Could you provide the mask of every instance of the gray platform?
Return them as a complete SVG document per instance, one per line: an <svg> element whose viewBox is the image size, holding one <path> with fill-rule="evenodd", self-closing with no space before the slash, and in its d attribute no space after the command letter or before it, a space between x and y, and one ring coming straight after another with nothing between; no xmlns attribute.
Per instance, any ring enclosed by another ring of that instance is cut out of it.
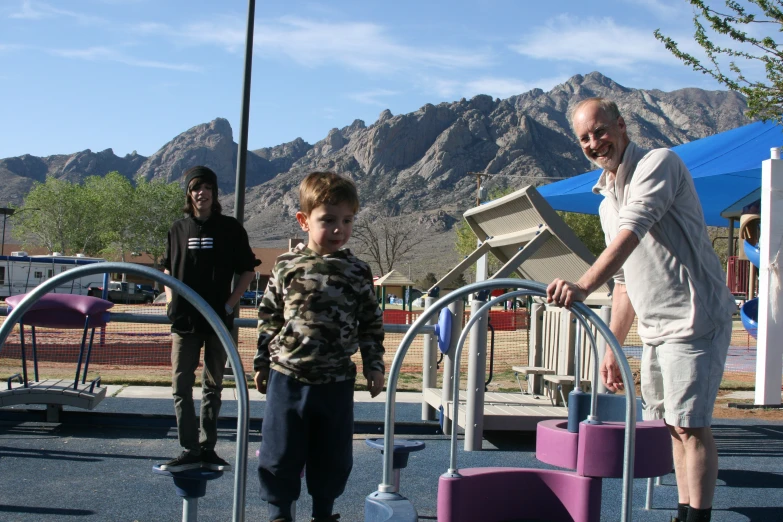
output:
<svg viewBox="0 0 783 522"><path fill-rule="evenodd" d="M567 418L567 411L566 407L552 406L548 398L542 395L531 395L519 393L508 393L486 392L484 396L484 430L514 431L526 431L535 432L537 423L543 420L562 418ZM453 420L453 400L441 402L441 390L436 388L429 388L424 391L424 400L437 410L443 404L445 416ZM464 430L466 415L466 402L461 397L458 423Z"/></svg>

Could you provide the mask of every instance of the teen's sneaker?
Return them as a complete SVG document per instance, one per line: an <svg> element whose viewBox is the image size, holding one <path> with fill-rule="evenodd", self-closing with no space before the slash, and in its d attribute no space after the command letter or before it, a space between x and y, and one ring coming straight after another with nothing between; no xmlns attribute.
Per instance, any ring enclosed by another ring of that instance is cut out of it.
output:
<svg viewBox="0 0 783 522"><path fill-rule="evenodd" d="M329 522L336 521L340 519L340 515L338 514L334 514L328 517L313 517L310 522Z"/></svg>
<svg viewBox="0 0 783 522"><path fill-rule="evenodd" d="M202 455L195 455L189 450L184 450L179 456L159 466L159 469L171 472L177 472L200 468L202 465Z"/></svg>
<svg viewBox="0 0 783 522"><path fill-rule="evenodd" d="M206 469L217 471L230 471L231 465L226 461L218 456L214 450L202 449L200 457L201 466Z"/></svg>

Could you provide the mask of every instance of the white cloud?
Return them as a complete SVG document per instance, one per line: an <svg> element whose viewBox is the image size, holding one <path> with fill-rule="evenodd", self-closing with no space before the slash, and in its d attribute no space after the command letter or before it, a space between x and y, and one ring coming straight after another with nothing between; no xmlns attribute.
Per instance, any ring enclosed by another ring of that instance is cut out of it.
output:
<svg viewBox="0 0 783 522"><path fill-rule="evenodd" d="M71 18L82 24L105 24L107 21L99 17L88 14L56 8L46 3L29 0L23 0L19 10L11 13L9 17L15 19L39 20L47 18L51 18L66 17Z"/></svg>
<svg viewBox="0 0 783 522"><path fill-rule="evenodd" d="M567 15L560 15L534 31L519 44L511 46L511 49L521 54L535 59L577 62L596 67L616 67L628 69L641 62L650 63L671 64L676 61L663 45L654 38L651 30L619 25L611 18L596 18L580 19Z"/></svg>
<svg viewBox="0 0 783 522"><path fill-rule="evenodd" d="M166 24L154 22L141 23L131 27L134 32L149 36L155 36L168 38L178 45L215 45L223 48L230 52L235 52L244 49L246 29L245 21L237 17L223 16L213 20L188 24L180 28L176 28Z"/></svg>
<svg viewBox="0 0 783 522"><path fill-rule="evenodd" d="M529 91L535 88L539 88L545 91L551 90L551 88L567 80L567 76L552 78L544 78L534 81L522 80L515 78L507 78L487 77L469 81L464 85L463 89L467 96L473 96L479 94L486 94L496 98L502 99L521 94Z"/></svg>
<svg viewBox="0 0 783 522"><path fill-rule="evenodd" d="M424 67L446 69L480 68L490 65L490 56L485 52L478 52L461 49L431 49L419 48L399 43L380 25L360 22L333 23L321 22L286 16L268 25L261 24L256 30L255 39L256 49L263 53L287 57L303 65L313 67L335 63L367 72L390 72Z"/></svg>
<svg viewBox="0 0 783 522"><path fill-rule="evenodd" d="M200 72L202 68L189 64L175 64L151 60L141 59L129 56L108 47L92 47L84 49L50 49L46 51L51 54L67 58L89 61L115 62L137 67L163 69L187 72Z"/></svg>
<svg viewBox="0 0 783 522"><path fill-rule="evenodd" d="M398 95L400 92L386 89L376 89L374 90L348 94L347 97L363 104L381 106L385 107L388 106L387 102L381 100L381 98Z"/></svg>
<svg viewBox="0 0 783 522"><path fill-rule="evenodd" d="M488 51L446 48L421 48L400 43L382 26L373 23L359 22L324 22L294 17L285 17L270 21L256 23L254 34L254 51L267 57L290 60L307 67L340 66L371 73L388 73L421 68L455 69L482 68L491 65L492 60ZM169 37L179 44L192 45L216 45L230 52L239 52L245 47L245 19L225 16L212 20L189 24L179 28L153 23L137 25L135 31Z"/></svg>
<svg viewBox="0 0 783 522"><path fill-rule="evenodd" d="M525 93L537 87L545 91L551 90L555 86L567 80L567 75L533 80L526 80L510 77L494 77L490 76L464 80L447 79L425 76L418 79L417 84L418 88L425 92L430 92L442 99L451 100L462 98L470 98L480 94L484 94L503 99Z"/></svg>

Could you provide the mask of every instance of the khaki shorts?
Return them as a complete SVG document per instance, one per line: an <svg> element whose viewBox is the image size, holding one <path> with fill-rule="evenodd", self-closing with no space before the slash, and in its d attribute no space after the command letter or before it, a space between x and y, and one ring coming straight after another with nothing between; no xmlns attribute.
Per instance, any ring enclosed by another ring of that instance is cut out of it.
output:
<svg viewBox="0 0 783 522"><path fill-rule="evenodd" d="M664 419L667 424L673 426L696 428L711 426L712 414L723 373L732 331L732 322L727 322L701 338L686 342L666 342L658 346L644 345L641 364L641 389L644 408L643 415L645 420Z"/></svg>

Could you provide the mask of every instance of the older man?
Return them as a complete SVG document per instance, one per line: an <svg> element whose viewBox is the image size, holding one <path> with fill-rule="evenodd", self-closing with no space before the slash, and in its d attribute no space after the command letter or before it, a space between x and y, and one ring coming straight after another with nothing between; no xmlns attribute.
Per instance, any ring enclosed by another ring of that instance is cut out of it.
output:
<svg viewBox="0 0 783 522"><path fill-rule="evenodd" d="M671 520L682 522L709 521L718 469L717 451L710 427L713 407L721 379L731 334L731 316L736 308L732 297L725 284L721 265L708 237L702 210L691 175L680 158L666 148L646 152L629 140L625 123L615 103L600 97L581 101L572 112L572 128L586 157L603 171L593 191L604 196L599 211L607 247L592 267L575 283L556 278L547 288L548 301L566 307L586 297L611 277L615 280L610 328L622 345L636 315L640 337L644 344L641 366L641 384L645 419L664 419L671 432L679 501L677 517ZM601 365L601 376L608 390L615 391L623 387L619 368L612 353L608 351Z"/></svg>

